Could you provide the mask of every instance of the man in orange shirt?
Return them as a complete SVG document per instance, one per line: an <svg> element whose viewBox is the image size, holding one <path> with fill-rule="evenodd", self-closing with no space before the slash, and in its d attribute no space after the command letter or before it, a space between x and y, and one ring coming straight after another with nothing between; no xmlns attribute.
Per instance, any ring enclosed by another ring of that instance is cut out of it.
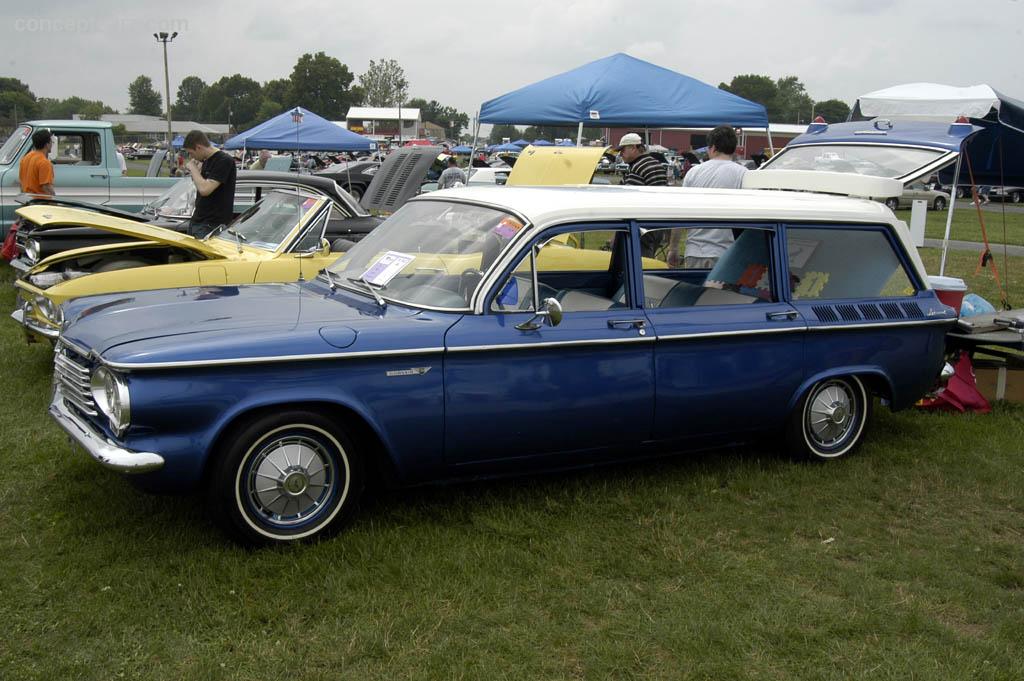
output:
<svg viewBox="0 0 1024 681"><path fill-rule="evenodd" d="M19 170L21 192L42 197L55 195L53 184L54 180L54 171L48 155L52 147L52 133L44 128L34 132L32 136L33 149L21 160Z"/></svg>

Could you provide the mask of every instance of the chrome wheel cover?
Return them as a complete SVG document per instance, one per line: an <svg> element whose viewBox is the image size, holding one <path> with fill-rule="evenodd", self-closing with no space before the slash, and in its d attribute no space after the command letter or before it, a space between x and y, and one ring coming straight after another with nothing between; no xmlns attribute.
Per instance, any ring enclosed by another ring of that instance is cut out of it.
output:
<svg viewBox="0 0 1024 681"><path fill-rule="evenodd" d="M858 430L858 424L862 417L861 412L862 407L858 403L854 387L842 380L830 380L822 383L809 397L805 412L805 432L809 441L815 448L827 451L839 448Z"/></svg>
<svg viewBox="0 0 1024 681"><path fill-rule="evenodd" d="M302 525L310 521L330 507L338 482L338 475L333 457L326 444L318 438L293 432L283 434L268 441L253 453L245 474L242 492L253 514L267 524L282 529Z"/></svg>

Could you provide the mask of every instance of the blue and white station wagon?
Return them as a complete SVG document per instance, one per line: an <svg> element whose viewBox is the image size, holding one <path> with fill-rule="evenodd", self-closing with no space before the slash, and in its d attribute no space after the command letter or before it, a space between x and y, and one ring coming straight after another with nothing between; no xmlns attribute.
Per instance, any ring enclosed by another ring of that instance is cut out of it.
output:
<svg viewBox="0 0 1024 681"><path fill-rule="evenodd" d="M944 338L957 313L937 300L904 225L885 207L872 201L787 191L612 187L498 188L457 189L425 195L410 202L316 278L291 284L186 288L85 298L68 303L56 357L52 415L94 459L152 490L207 490L214 517L242 542L272 544L327 535L349 517L371 475L400 486L568 467L734 443L774 432L794 454L826 460L849 454L862 440L876 395L896 410L913 404L936 380L943 364ZM726 230L733 243L710 271L669 265L668 250L706 229Z"/></svg>

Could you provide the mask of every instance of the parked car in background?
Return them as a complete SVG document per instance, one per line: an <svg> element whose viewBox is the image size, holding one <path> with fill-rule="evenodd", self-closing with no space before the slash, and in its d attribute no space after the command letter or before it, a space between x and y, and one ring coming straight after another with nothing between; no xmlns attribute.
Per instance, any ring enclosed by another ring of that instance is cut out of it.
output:
<svg viewBox="0 0 1024 681"><path fill-rule="evenodd" d="M372 160L359 160L332 164L323 170L317 172L316 176L329 178L335 182L357 201L361 200L376 173L380 168L382 163Z"/></svg>
<svg viewBox="0 0 1024 681"><path fill-rule="evenodd" d="M1024 187L1006 186L993 186L988 196L990 200L995 200L1006 201L1012 203L1020 203L1024 198Z"/></svg>
<svg viewBox="0 0 1024 681"><path fill-rule="evenodd" d="M948 193L934 189L929 185L921 181L916 181L905 184L901 197L890 197L884 201L888 207L893 210L900 208L910 208L915 200L923 200L927 202L928 209L939 211L944 210L949 203L950 197Z"/></svg>
<svg viewBox="0 0 1024 681"><path fill-rule="evenodd" d="M634 187L508 187L452 189L415 198L318 276L296 283L254 286L210 285L86 298L67 303L55 360L51 415L99 464L124 474L145 489L182 492L207 490L211 516L245 544L280 544L329 535L353 515L369 476L394 486L559 469L732 444L769 435L784 440L792 453L825 461L853 453L866 434L876 395L894 410L908 407L932 385L943 363L944 337L957 315L935 297L905 225L877 202L788 192ZM712 270L668 267L663 259L642 258L637 244L651 230L684 240L689 229L717 224L739 236Z"/></svg>
<svg viewBox="0 0 1024 681"><path fill-rule="evenodd" d="M54 188L59 199L98 204L125 211L138 211L146 204L156 198L178 180L170 177L134 177L122 175L112 132L112 124L108 122L81 120L41 120L20 124L0 147L0 236L5 235L14 218L14 211L20 204L17 199L20 194L19 164L24 155L31 151L31 134L38 129L47 127L55 137L51 158L54 165Z"/></svg>

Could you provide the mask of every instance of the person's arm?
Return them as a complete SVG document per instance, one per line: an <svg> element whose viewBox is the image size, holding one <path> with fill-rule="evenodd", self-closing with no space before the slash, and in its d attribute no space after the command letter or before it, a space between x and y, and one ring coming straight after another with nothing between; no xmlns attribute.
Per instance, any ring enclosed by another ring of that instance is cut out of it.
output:
<svg viewBox="0 0 1024 681"><path fill-rule="evenodd" d="M211 168L211 178L203 178L201 174L201 164L193 158L187 165L188 169L199 194L206 197L212 194L221 184L225 177L225 172L222 166L223 164L219 162ZM233 161L229 159L228 162L233 165Z"/></svg>
<svg viewBox="0 0 1024 681"><path fill-rule="evenodd" d="M38 183L42 192L50 196L55 196L54 183L54 170L52 165L48 160L40 169L40 174L38 178Z"/></svg>
<svg viewBox="0 0 1024 681"><path fill-rule="evenodd" d="M678 267L680 263L679 252L679 244L681 237L682 229L674 229L671 230L667 253L667 263L670 267L674 268Z"/></svg>

